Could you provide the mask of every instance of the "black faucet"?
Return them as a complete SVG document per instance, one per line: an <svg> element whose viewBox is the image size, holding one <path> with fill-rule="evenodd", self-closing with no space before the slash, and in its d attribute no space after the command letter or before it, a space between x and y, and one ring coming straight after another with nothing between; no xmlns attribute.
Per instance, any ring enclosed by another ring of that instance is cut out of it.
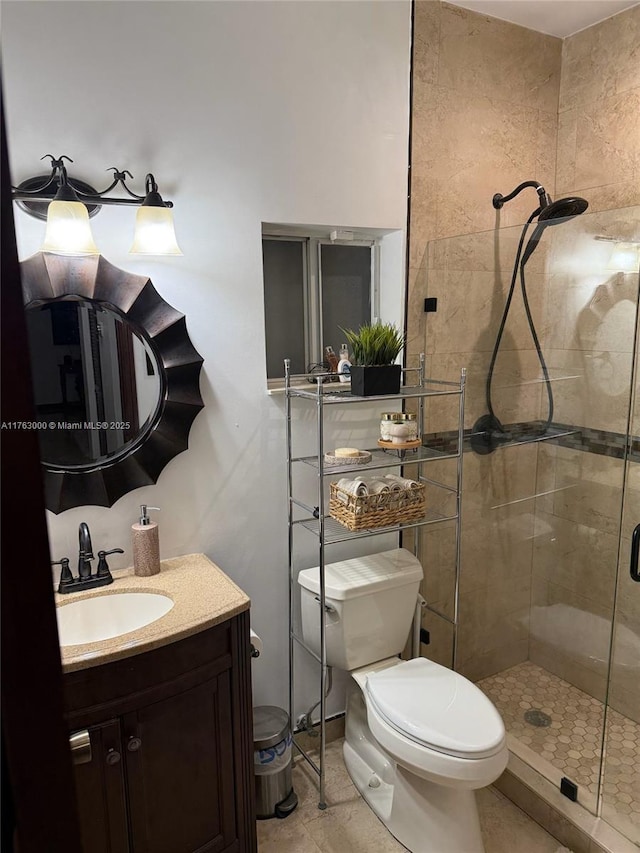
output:
<svg viewBox="0 0 640 853"><path fill-rule="evenodd" d="M123 549L117 548L107 551L98 551L99 562L96 574L92 575L90 562L94 557L90 532L87 523L83 522L79 526L79 544L78 577L74 578L69 567L69 560L66 556L59 561L54 561L51 565L61 565L62 568L57 592L64 594L93 588L113 583L113 579L105 557L114 553L124 553Z"/></svg>
<svg viewBox="0 0 640 853"><path fill-rule="evenodd" d="M80 581L85 580L91 577L91 568L90 561L94 559L90 533L89 528L87 523L83 522L79 526L79 548L78 571L78 577Z"/></svg>

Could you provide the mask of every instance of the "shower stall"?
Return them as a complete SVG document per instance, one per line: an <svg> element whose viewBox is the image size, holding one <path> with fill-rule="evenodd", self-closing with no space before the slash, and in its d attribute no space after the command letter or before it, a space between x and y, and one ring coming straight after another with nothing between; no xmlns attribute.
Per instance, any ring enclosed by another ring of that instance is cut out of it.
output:
<svg viewBox="0 0 640 853"><path fill-rule="evenodd" d="M595 212L579 204L558 228L532 224L537 245L528 254L520 226L429 241L420 266L423 295L439 298L438 310L426 318L427 373L447 379L467 367L461 571L456 579L454 530L426 528L421 534L425 579L423 593L429 604L422 621L431 638L423 653L456 669L480 685L504 716L511 751L570 798L635 842L640 843L640 585L636 568L640 538L640 390L638 386L638 303L640 287L640 206ZM435 400L426 415L429 442L439 446L453 438L455 412ZM515 257L526 256L526 290L513 286ZM550 202L539 193L538 223Z"/></svg>

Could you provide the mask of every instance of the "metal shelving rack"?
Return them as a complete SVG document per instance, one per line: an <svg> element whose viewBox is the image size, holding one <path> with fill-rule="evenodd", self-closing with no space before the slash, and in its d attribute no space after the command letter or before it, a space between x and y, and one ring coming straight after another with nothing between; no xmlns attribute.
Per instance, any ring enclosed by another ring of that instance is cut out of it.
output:
<svg viewBox="0 0 640 853"><path fill-rule="evenodd" d="M338 543L378 535L393 533L448 521L455 521L456 547L453 619L426 604L427 608L451 624L453 629L452 666L455 662L458 622L461 537L460 533L466 370L462 368L459 382L425 378L425 357L421 354L418 368L403 368L403 384L398 394L362 397L352 395L349 388L332 383L332 373L314 375L316 387L311 389L303 384L307 377L292 376L290 372L290 359L285 360L288 533L289 605L289 713L293 729L295 692L294 653L297 644L320 664L320 738L318 763L293 738L295 747L319 776L319 809L326 809L325 786L326 710L328 672L324 620L320 620L320 655L316 654L295 631L294 532L296 528L305 529L317 538L320 589L319 604L323 612L327 609L325 586L325 547ZM416 400L418 407L417 417L418 435L424 435L424 402L428 397L459 396L457 452L441 451L422 446L411 451L392 451L372 449L372 462L357 467L358 473L406 465L417 465L419 481L455 494L455 512L447 516L428 509L420 521L352 532L325 513L325 478L354 474L354 466L333 466L326 468L324 464L324 431L325 407L334 405L373 404L384 401ZM292 456L292 403L294 399L316 405L316 454L309 456ZM299 464L315 469L317 477L317 504L313 506L293 496L293 466ZM423 465L441 459L457 459L456 487L423 476ZM410 374L417 374L417 382L413 385L404 384ZM414 536L414 552L419 556L419 536ZM303 513L302 518L294 518L295 509Z"/></svg>

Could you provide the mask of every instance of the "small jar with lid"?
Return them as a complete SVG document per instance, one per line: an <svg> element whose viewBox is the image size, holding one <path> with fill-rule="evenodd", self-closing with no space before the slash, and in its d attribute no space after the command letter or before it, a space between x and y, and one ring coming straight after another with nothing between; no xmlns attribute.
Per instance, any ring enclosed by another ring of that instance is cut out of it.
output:
<svg viewBox="0 0 640 853"><path fill-rule="evenodd" d="M412 439L410 437L411 433L411 428L409 424L403 420L397 420L392 423L390 428L391 442L394 444L404 444Z"/></svg>
<svg viewBox="0 0 640 853"><path fill-rule="evenodd" d="M418 439L418 431L416 413L401 413L400 422L405 424L409 428L406 441L413 441Z"/></svg>
<svg viewBox="0 0 640 853"><path fill-rule="evenodd" d="M392 436L391 429L394 424L398 423L401 413L397 412L381 412L380 431L380 439L386 441L392 441Z"/></svg>

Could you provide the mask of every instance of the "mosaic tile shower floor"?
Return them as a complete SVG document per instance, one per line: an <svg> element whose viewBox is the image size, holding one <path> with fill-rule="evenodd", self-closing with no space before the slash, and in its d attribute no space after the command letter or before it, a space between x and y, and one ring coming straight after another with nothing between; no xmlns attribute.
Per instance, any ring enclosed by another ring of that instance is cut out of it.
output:
<svg viewBox="0 0 640 853"><path fill-rule="evenodd" d="M601 702L531 662L525 662L478 682L478 686L490 697L502 715L508 733L535 752L595 797L597 789L601 749L604 708ZM609 713L604 788L604 817L614 823L614 812L620 816L621 822L633 828L633 835L640 835L640 725L611 709ZM550 718L548 726L535 726L525 720L525 713L540 710Z"/></svg>

